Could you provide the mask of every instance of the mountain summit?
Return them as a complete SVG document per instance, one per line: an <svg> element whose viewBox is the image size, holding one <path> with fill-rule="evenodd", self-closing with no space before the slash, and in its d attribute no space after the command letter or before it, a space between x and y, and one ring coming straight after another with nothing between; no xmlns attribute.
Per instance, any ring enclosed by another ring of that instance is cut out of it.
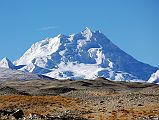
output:
<svg viewBox="0 0 159 120"><path fill-rule="evenodd" d="M69 35L69 36L61 34L55 37L46 39L36 43L32 45L30 49L27 50L21 58L14 62L16 66L17 65L22 65L25 67L20 68L20 70L46 75L53 78L62 79L68 78L73 79L94 79L98 77L103 77L112 80L142 80L147 81L151 75L153 73L158 69L156 68L138 61L123 51L118 47L111 42L104 34L99 31L93 31L86 27L82 32L75 34Z"/></svg>
<svg viewBox="0 0 159 120"><path fill-rule="evenodd" d="M6 57L4 58L0 61L0 67L6 68L15 69L15 67L11 61Z"/></svg>

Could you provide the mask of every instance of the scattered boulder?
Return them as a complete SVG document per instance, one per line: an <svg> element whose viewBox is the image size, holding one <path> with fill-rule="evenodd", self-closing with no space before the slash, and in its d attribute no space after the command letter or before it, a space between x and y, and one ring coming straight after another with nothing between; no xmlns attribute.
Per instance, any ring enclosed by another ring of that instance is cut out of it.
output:
<svg viewBox="0 0 159 120"><path fill-rule="evenodd" d="M38 118L43 119L47 117L45 116L34 113L30 113L28 117L28 118L32 120L33 119L40 119Z"/></svg>
<svg viewBox="0 0 159 120"><path fill-rule="evenodd" d="M24 117L24 114L22 110L18 110L16 111L11 115L14 116L17 120Z"/></svg>
<svg viewBox="0 0 159 120"><path fill-rule="evenodd" d="M12 110L0 110L0 116L8 116L14 113L16 111Z"/></svg>

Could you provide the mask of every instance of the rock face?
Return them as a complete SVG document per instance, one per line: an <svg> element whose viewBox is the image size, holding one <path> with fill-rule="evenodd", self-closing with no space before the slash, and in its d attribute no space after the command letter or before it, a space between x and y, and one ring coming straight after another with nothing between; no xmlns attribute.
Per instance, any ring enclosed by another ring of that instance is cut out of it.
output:
<svg viewBox="0 0 159 120"><path fill-rule="evenodd" d="M66 36L61 34L53 38L49 38L36 43L32 45L30 49L27 50L21 58L13 63L17 66L24 66L17 68L20 70L40 74L59 79L63 79L67 78L74 79L94 79L98 77L103 77L112 80L142 80L147 81L152 73L158 69L156 68L138 61L123 51L118 47L111 42L104 34L99 31L91 31L88 27L81 32L73 35Z"/></svg>

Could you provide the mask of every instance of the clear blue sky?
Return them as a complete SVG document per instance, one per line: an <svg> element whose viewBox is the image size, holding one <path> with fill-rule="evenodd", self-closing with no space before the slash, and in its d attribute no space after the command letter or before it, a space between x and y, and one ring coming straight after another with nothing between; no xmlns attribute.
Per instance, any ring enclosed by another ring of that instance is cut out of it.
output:
<svg viewBox="0 0 159 120"><path fill-rule="evenodd" d="M93 30L100 30L114 43L122 49L137 59L141 61L155 66L159 66L159 0L77 0L14 0L1 0L0 3L0 59L6 56L13 61L17 59L34 43L43 39L47 37L53 37L60 33L67 35L71 33L75 33L79 32L85 28L86 26L91 28Z"/></svg>

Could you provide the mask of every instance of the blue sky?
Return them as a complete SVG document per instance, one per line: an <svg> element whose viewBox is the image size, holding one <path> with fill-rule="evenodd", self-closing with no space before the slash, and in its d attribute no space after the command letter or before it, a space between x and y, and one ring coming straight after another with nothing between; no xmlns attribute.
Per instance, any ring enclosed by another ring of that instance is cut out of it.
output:
<svg viewBox="0 0 159 120"><path fill-rule="evenodd" d="M101 30L109 39L123 50L134 57L138 60L149 64L155 66L159 66L159 4L159 0L77 0L79 1L73 0L1 0L0 3L0 59L7 57L13 61L17 59L34 43L48 37L53 37L60 33L68 35L72 33L77 33L81 31L87 26L93 30Z"/></svg>

